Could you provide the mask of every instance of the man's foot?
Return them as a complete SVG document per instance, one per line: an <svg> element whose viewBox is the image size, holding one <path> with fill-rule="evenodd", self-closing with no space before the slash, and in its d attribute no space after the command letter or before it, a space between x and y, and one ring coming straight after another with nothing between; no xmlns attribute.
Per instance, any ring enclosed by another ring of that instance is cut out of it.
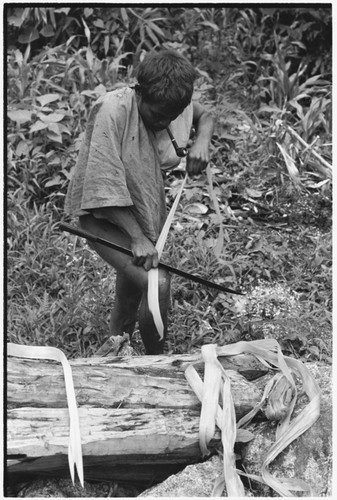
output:
<svg viewBox="0 0 337 500"><path fill-rule="evenodd" d="M103 343L103 344L96 352L92 357L119 356L130 356L137 355L136 351L131 347L130 342L130 337L128 333L124 333L123 336L119 335L115 336L110 336L107 341Z"/></svg>

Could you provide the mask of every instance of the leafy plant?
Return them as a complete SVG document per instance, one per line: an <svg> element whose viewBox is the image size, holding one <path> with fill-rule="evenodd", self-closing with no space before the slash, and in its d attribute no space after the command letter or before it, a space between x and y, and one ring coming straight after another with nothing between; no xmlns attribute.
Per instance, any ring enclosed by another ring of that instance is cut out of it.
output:
<svg viewBox="0 0 337 500"><path fill-rule="evenodd" d="M292 100L289 105L295 107L299 121L294 125L298 128L300 128L303 133L304 140L309 143L317 134L325 138L330 138L332 134L332 102L331 95L328 90L324 96L314 95L310 101L309 106L303 106L296 100Z"/></svg>
<svg viewBox="0 0 337 500"><path fill-rule="evenodd" d="M48 344L60 347L71 357L92 355L108 334L108 320L114 293L114 273L80 240L59 232L58 223L63 217L63 200L92 102L115 85L133 82L133 69L145 50L162 43L183 52L194 61L200 76L196 83L195 99L216 110L217 126L212 145L213 192L220 210L224 232L222 252L215 256L214 249L220 233L219 218L204 175L194 178L187 186L165 249L164 261L216 282L252 293L262 280L266 288L280 282L299 296L299 309L281 321L265 316L254 324L251 317L238 315L235 297L198 286L178 277L173 278L170 328L167 348L169 352L187 352L209 342L223 344L260 335L279 334L286 352L294 356L328 360L331 337L331 179L318 169L310 147L331 161L331 91L329 81L329 48L324 51L320 60L311 58L306 43L322 40L321 21L330 21L330 9L324 9L315 17L311 9L217 8L148 7L113 8L76 6L69 8L9 8L11 43L8 54L8 150L7 173L8 203L8 339L23 343ZM280 146L290 157L298 171L301 191L294 191ZM182 173L178 170L168 174L166 189L168 206L172 201ZM306 152L290 134L289 126L310 145ZM34 41L19 37L26 30L39 33ZM45 37L47 24L53 27L53 36Z"/></svg>
<svg viewBox="0 0 337 500"><path fill-rule="evenodd" d="M137 61L142 50L151 48L168 39L169 35L167 29L167 9L153 8L122 7L118 8L102 7L66 7L56 8L32 7L22 8L9 6L6 10L8 25L10 45L20 44L20 48L32 45L34 54L39 52L42 46L48 44L51 49L70 41L75 51L87 46L89 59L93 53L100 59L111 57L116 57L125 52L134 52Z"/></svg>
<svg viewBox="0 0 337 500"><path fill-rule="evenodd" d="M263 82L261 89L261 99L266 102L268 101L281 110L287 107L288 104L296 103L301 100L309 99L314 94L325 94L328 82L322 79L321 75L317 75L305 78L307 70L307 65L300 63L295 72L290 72L293 65L292 61L288 58L287 62L285 57L286 51L288 45L281 44L276 41L276 51L273 55L269 54L264 54L260 57L271 63L268 69L272 74L267 76L262 76L257 79L257 83Z"/></svg>

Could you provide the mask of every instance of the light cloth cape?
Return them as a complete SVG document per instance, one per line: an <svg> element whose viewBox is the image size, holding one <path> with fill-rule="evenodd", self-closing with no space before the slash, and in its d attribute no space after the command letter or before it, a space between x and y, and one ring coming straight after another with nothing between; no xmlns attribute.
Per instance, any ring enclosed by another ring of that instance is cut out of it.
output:
<svg viewBox="0 0 337 500"><path fill-rule="evenodd" d="M154 243L158 238L166 217L166 211L164 185L161 168L165 169L177 166L180 160L176 155L166 130L155 133L146 128L139 113L134 89L126 87L108 93L98 99L89 115L86 132L80 148L78 160L67 192L65 210L69 215L76 216L87 214L90 209L113 206L120 207L129 207L146 236ZM170 126L179 146L185 147L189 137L193 115L193 107L191 103L184 111Z"/></svg>

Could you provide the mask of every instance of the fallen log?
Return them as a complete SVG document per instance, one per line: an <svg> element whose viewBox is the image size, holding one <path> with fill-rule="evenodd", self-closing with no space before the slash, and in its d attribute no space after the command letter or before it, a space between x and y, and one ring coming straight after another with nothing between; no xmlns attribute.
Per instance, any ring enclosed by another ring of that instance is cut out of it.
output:
<svg viewBox="0 0 337 500"><path fill-rule="evenodd" d="M161 480L166 471L202 460L199 445L199 427L200 403L185 379L184 370L192 362L199 372L203 373L203 364L200 354L191 355L124 357L81 359L70 361L79 411L85 478L101 479L103 474L115 480L126 477L126 469L133 480L148 480L149 474L144 473L144 467L151 471L152 481ZM32 474L56 471L67 474L67 458L69 422L62 367L58 363L42 360L32 360L9 357L7 367L7 439L8 477L15 477L27 473ZM233 398L238 419L248 412L261 398L261 390L250 380L266 373L252 355L239 355L219 358L231 380ZM221 437L216 433L212 445L217 446Z"/></svg>
<svg viewBox="0 0 337 500"><path fill-rule="evenodd" d="M108 408L149 408L153 407L174 408L200 408L199 401L187 383L184 374L186 367L192 363L199 372L203 372L203 363L199 353L189 355L123 357L78 359L70 362L72 368L75 391L78 405ZM28 406L59 408L67 407L63 370L59 363L43 360L30 360L9 357L7 365L7 402L9 408ZM252 355L239 355L235 356L218 357L225 370L230 370L229 375L232 381L232 389L239 417L251 408L252 398L256 397L256 391L251 395L247 390L246 381L265 374L265 371Z"/></svg>
<svg viewBox="0 0 337 500"><path fill-rule="evenodd" d="M102 455L114 457L116 461L135 454L166 456L168 462L185 461L199 455L198 444L198 410L176 409L123 409L85 408L81 407L79 411L82 439L82 451L84 455L100 456ZM21 454L31 457L48 456L67 453L69 436L68 413L67 409L41 408L21 408L9 410L8 417L9 452L16 454Z"/></svg>

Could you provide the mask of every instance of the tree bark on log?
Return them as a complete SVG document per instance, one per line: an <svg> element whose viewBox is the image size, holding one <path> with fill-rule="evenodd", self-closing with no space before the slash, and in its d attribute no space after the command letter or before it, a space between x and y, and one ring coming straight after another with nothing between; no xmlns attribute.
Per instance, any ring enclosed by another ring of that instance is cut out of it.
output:
<svg viewBox="0 0 337 500"><path fill-rule="evenodd" d="M184 372L187 366L192 363L200 374L204 368L200 354L190 355L122 357L77 359L70 362L72 368L74 384L78 406L88 406L106 408L159 408L195 408L200 406L197 398L185 379ZM28 406L39 407L66 408L67 404L62 366L57 362L43 360L29 360L9 357L7 365L7 398L8 408ZM259 390L252 385L253 393L247 392L247 380L261 375L265 373L254 357L249 355L219 357L219 361L228 372L232 382L233 396L240 416L248 411Z"/></svg>
<svg viewBox="0 0 337 500"><path fill-rule="evenodd" d="M200 403L185 379L184 370L191 362L201 374L203 364L200 354L187 355L98 358L81 359L70 361L79 412L85 476L102 479L103 469L96 465L104 463L110 479L125 476L125 465L135 480L145 478L140 465L152 467L162 475L164 466L195 463L202 459L199 447L199 427ZM67 472L67 457L69 429L69 421L62 367L58 363L41 360L31 360L9 357L7 367L7 455L10 460L7 471L9 475L57 470ZM219 358L231 380L233 398L238 419L247 413L261 398L261 390L250 380L265 373L253 356L239 355ZM213 447L220 443L220 437L217 433L213 441Z"/></svg>
<svg viewBox="0 0 337 500"><path fill-rule="evenodd" d="M168 461L188 461L199 455L198 444L198 429L199 411L184 409L132 409L115 409L87 408L81 407L79 411L83 455L99 456L104 455L114 457L119 460L132 455L153 455L166 456ZM51 408L22 408L9 410L8 417L9 452L13 454L21 454L31 457L49 456L59 454L67 454L69 437L68 410Z"/></svg>

